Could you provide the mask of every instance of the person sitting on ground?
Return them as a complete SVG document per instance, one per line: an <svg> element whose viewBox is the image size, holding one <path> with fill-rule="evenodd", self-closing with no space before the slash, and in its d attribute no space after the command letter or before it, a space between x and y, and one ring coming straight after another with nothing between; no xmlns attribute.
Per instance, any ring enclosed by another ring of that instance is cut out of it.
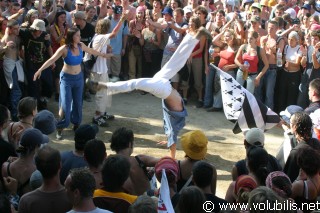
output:
<svg viewBox="0 0 320 213"><path fill-rule="evenodd" d="M293 114L297 112L302 112L303 108L299 106L295 105L289 105L285 110L280 112L281 119L280 123L284 131L284 141L280 146L276 155L276 159L277 159L282 168L284 167L289 155L290 151L297 145L297 141L290 127L290 119Z"/></svg>
<svg viewBox="0 0 320 213"><path fill-rule="evenodd" d="M261 129L257 128L252 128L245 133L244 145L246 152L252 147L256 147L255 146L263 148L264 147L265 137L264 133ZM247 169L246 163L246 159L244 159L239 161L233 166L232 171L232 178L234 181L241 175L249 174L248 167ZM269 154L268 155L268 163L267 167L270 172L275 171L281 171L282 169L279 163L275 157Z"/></svg>
<svg viewBox="0 0 320 213"><path fill-rule="evenodd" d="M257 184L253 177L252 177L248 175L242 175L238 177L235 183L234 194L236 199L235 202L241 204L247 204L249 199L249 195L251 191L255 189L257 186Z"/></svg>
<svg viewBox="0 0 320 213"><path fill-rule="evenodd" d="M42 110L35 115L33 123L33 127L40 130L43 134L48 135L49 135L55 132L56 130L56 125L57 121L54 116L53 113L47 110Z"/></svg>
<svg viewBox="0 0 320 213"><path fill-rule="evenodd" d="M89 170L85 168L79 168L77 169L72 169L65 182L65 186L69 199L73 204L73 209L66 213L86 213L84 212L93 213L111 213L110 211L101 209L95 206L92 198L94 191L96 187L95 184L95 180L93 176Z"/></svg>
<svg viewBox="0 0 320 213"><path fill-rule="evenodd" d="M296 181L292 185L292 191L291 198L293 198L298 207L304 211L302 212L311 212L310 210L302 207L307 203L313 205L317 202L317 198L320 194L319 186L320 184L320 178L319 174L320 170L320 156L319 151L314 149L306 144L301 144L297 154L297 163L300 168L300 173Z"/></svg>
<svg viewBox="0 0 320 213"><path fill-rule="evenodd" d="M270 173L267 167L268 163L268 154L266 150L260 147L255 147L253 146L247 150L246 163L249 171L248 175L249 175L254 179L258 186L263 186L265 185L265 181L269 173ZM235 187L235 181L233 181L230 185L227 191L225 199L229 202L231 203L235 201L236 199L234 192L233 194Z"/></svg>
<svg viewBox="0 0 320 213"><path fill-rule="evenodd" d="M159 160L160 159L145 155L131 156L133 152L134 144L134 135L132 131L124 127L121 127L115 131L112 135L111 141L110 148L118 154L122 155L128 159L130 163L130 172L129 177L126 181L123 187L129 193L133 195L141 195L150 189L150 182L152 175L148 173L147 167L154 167Z"/></svg>
<svg viewBox="0 0 320 213"><path fill-rule="evenodd" d="M31 97L26 97L22 99L21 99L18 104L18 115L19 121L10 123L8 130L8 138L10 143L14 145L15 148L18 148L20 139L22 134L24 130L31 128L33 128L33 122L34 118L38 111L37 110L37 101L35 98Z"/></svg>
<svg viewBox="0 0 320 213"><path fill-rule="evenodd" d="M112 155L107 158L104 162L102 169L103 188L95 190L93 197L94 202L97 207L119 213L127 213L129 208L132 203L134 203L138 196L128 194L124 192L123 188L124 182L128 179L130 172L130 163L126 156L116 154L118 155Z"/></svg>
<svg viewBox="0 0 320 213"><path fill-rule="evenodd" d="M19 213L41 213L45 212L64 213L68 211L72 208L72 204L69 202L65 188L60 184L59 175L61 167L61 157L59 151L47 145L41 147L37 153L35 157L35 163L37 168L41 173L43 180L41 187L31 192L24 195L21 199L19 205Z"/></svg>
<svg viewBox="0 0 320 213"><path fill-rule="evenodd" d="M2 173L3 177L11 177L15 178L18 182L18 188L17 192L19 196L21 196L26 193L30 191L29 183L31 175L36 169L36 166L34 162L34 155L41 145L48 142L46 137L37 129L29 128L24 131L21 137L20 144L16 151L20 154L19 158L13 161L8 162L8 161L2 164Z"/></svg>
<svg viewBox="0 0 320 213"><path fill-rule="evenodd" d="M227 204L227 201L216 196L212 193L211 186L212 182L216 182L218 180L213 180L214 176L213 175L216 170L212 165L204 161L199 161L194 164L192 171L193 179L192 179L194 184L201 189L204 194L206 198L206 201L210 201L214 204L215 208L214 207L214 212L220 212L221 208L220 207L221 204Z"/></svg>
<svg viewBox="0 0 320 213"><path fill-rule="evenodd" d="M185 153L185 159L177 161L179 166L179 178L177 184L177 191L179 192L186 183L189 182L188 186L194 184L191 182L192 178L192 169L195 163L199 161L204 159L207 153L207 149L208 139L202 131L198 130L194 130L186 133L182 135L180 140L182 148ZM213 177L211 183L211 191L214 196L216 192L217 172L214 166L212 166L213 172Z"/></svg>
<svg viewBox="0 0 320 213"><path fill-rule="evenodd" d="M130 207L128 213L157 213L157 206L156 204L152 198L146 195L142 195L137 198L137 199Z"/></svg>
<svg viewBox="0 0 320 213"><path fill-rule="evenodd" d="M287 174L291 181L291 183L295 181L299 174L300 167L298 166L297 161L298 152L302 145L305 144L309 145L311 147L316 150L320 150L320 144L318 140L314 138L312 138L312 132L313 126L312 121L308 114L304 112L298 112L292 115L290 119L290 125L291 129L297 140L297 146L291 150L286 163L283 171Z"/></svg>
<svg viewBox="0 0 320 213"><path fill-rule="evenodd" d="M167 178L170 195L170 197L172 204L172 205L174 209L177 204L179 199L179 193L177 193L177 187L176 183L178 179L179 173L179 168L177 162L173 159L169 157L162 157L155 166L155 174L158 181L159 182L161 183L162 177L162 171L165 170L166 176Z"/></svg>
<svg viewBox="0 0 320 213"><path fill-rule="evenodd" d="M294 211L290 209L266 208L257 208L257 206L264 206L260 204L264 204L266 207L267 205L272 207L275 206L280 203L283 203L283 199L280 198L275 192L268 188L264 186L260 186L252 191L251 192L249 196L248 208L250 209L250 213L289 213L294 212Z"/></svg>
<svg viewBox="0 0 320 213"><path fill-rule="evenodd" d="M116 83L108 82L103 82L87 81L87 84L95 91L105 88L108 89L109 94L114 94L128 92L135 90L141 90L150 93L155 96L162 99L162 103L164 122L164 127L165 133L168 138L168 141L163 141L159 144L167 144L167 146L170 150L170 156L175 159L177 138L179 132L185 125L185 117L187 116L187 112L184 106L183 101L179 93L171 85L169 80L183 67L199 40L197 39L203 35L211 35L204 28L200 28L195 35L186 35L176 50L174 54L167 63L163 66L161 70L154 75L153 78L149 78L133 79L128 81L114 82Z"/></svg>
<svg viewBox="0 0 320 213"><path fill-rule="evenodd" d="M6 141L2 136L2 134L0 134L0 162L1 166L5 161L7 161L10 156L13 157L17 157L17 154L13 145ZM10 118L11 117L10 112L6 106L0 105L0 132L1 132L7 128L9 124Z"/></svg>
<svg viewBox="0 0 320 213"><path fill-rule="evenodd" d="M280 171L274 171L276 172L271 172L267 177L266 182L266 186L274 191L276 194L284 199L288 199L291 196L292 192L292 184L289 178L284 172Z"/></svg>
<svg viewBox="0 0 320 213"><path fill-rule="evenodd" d="M202 213L203 211L203 204L204 204L206 200L204 195L203 193L198 187L194 186L191 186L187 187L182 190L181 191L179 201L176 210L177 213Z"/></svg>
<svg viewBox="0 0 320 213"><path fill-rule="evenodd" d="M103 163L107 156L105 144L100 140L96 139L91 139L93 140L88 141L85 146L84 149L84 158L85 160L88 164L89 169L92 175L94 176L96 184L96 189L102 188L103 186L102 176L101 171Z"/></svg>
<svg viewBox="0 0 320 213"><path fill-rule="evenodd" d="M75 150L71 151L66 151L61 153L62 165L61 171L60 174L60 178L61 184L63 184L70 170L74 168L79 168L88 166L88 165L83 156L84 152L84 148L87 142L95 138L97 133L98 133L98 127L94 125L84 124L79 126L75 133L74 142L75 140Z"/></svg>

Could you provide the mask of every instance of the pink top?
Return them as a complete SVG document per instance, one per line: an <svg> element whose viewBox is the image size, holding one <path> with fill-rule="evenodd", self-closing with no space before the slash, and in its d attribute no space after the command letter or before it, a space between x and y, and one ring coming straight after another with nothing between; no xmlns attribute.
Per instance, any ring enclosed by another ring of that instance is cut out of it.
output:
<svg viewBox="0 0 320 213"><path fill-rule="evenodd" d="M235 61L235 52L230 52L226 50L222 50L221 52L220 50L220 61L218 65L218 66L221 70L224 66L229 65L235 64L234 59Z"/></svg>

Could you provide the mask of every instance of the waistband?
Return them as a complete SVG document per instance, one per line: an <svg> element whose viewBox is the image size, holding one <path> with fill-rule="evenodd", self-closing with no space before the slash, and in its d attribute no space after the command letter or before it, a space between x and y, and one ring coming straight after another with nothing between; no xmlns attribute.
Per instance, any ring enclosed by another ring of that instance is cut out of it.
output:
<svg viewBox="0 0 320 213"><path fill-rule="evenodd" d="M253 72L255 73L248 73L249 76L256 75L259 73L257 72Z"/></svg>
<svg viewBox="0 0 320 213"><path fill-rule="evenodd" d="M269 64L269 69L277 69L277 65L275 64Z"/></svg>

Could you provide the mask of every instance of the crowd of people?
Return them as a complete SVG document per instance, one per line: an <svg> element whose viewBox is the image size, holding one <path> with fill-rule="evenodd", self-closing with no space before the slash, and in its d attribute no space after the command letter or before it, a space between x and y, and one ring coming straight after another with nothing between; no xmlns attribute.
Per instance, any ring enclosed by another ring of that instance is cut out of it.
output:
<svg viewBox="0 0 320 213"><path fill-rule="evenodd" d="M163 170L168 182L169 199L176 212L187 213L203 212L203 202L210 201L215 205L213 212L310 212L318 207L316 203L320 194L320 17L320 2L296 0L200 0L138 0L134 2L127 0L9 0L1 0L0 5L0 131L0 161L1 165L0 192L0 213L19 212L23 213L52 212L89 212L93 213L114 212L156 212L164 207L158 206L159 192L156 182L161 182ZM179 131L185 126L186 108L194 94L197 98L196 107L211 112L223 111L223 102L219 76L222 71L228 73L258 99L281 116L282 120L279 124L284 130L284 141L275 157L264 150L265 139L263 130L253 127L244 134L245 159L239 159L230 171L232 179L223 199L216 196L218 177L215 162L206 161L208 140L204 132L197 130L187 132L178 139ZM134 133L125 126L113 132L110 147L116 154L107 156L105 142L95 138L99 127L108 127L108 121L116 118L106 111L111 105L111 95L139 89L142 95L149 93L162 100L165 133L169 139L165 142L170 149L170 157L157 158L147 155L132 156L134 145ZM55 132L58 140L63 139L63 131L71 122L74 130L74 150L60 152L50 146L48 135ZM83 101L91 101L92 94L95 100L95 112L91 124L82 124ZM58 101L58 120L47 108L47 101ZM185 159L175 159L178 140L185 154ZM270 209L277 203L290 203L290 209ZM270 208L256 209L257 204L269 204ZM231 204L238 204L233 210Z"/></svg>

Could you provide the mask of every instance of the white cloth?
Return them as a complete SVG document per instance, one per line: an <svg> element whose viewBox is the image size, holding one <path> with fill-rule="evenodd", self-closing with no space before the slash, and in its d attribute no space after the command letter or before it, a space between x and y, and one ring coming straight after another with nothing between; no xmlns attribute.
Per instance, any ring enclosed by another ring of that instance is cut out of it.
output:
<svg viewBox="0 0 320 213"><path fill-rule="evenodd" d="M95 97L96 106L96 110L103 113L104 112L106 112L106 108L109 107L111 107L112 101L112 97L106 88L102 88L102 89L97 91ZM104 73L100 74L95 72L92 72L91 75L91 80L96 81L109 82L109 80L108 73Z"/></svg>
<svg viewBox="0 0 320 213"><path fill-rule="evenodd" d="M166 175L164 168L162 171L161 185L160 188L160 192L158 202L158 213L174 213L174 210L171 201L170 196L170 192Z"/></svg>
<svg viewBox="0 0 320 213"><path fill-rule="evenodd" d="M157 97L162 99L166 99L171 93L172 89L171 85L169 81L173 76L177 74L184 65L195 47L199 41L192 36L187 34L182 41L169 61L151 78L146 78L134 79L127 81L118 82L112 83L111 82L105 83L108 89L107 90L112 94L127 92L134 90L142 90L150 93Z"/></svg>
<svg viewBox="0 0 320 213"><path fill-rule="evenodd" d="M24 73L22 65L22 61L20 60L18 60L16 61L12 59L5 56L2 58L4 59L3 63L3 67L6 81L10 90L13 86L12 72L16 66L18 78L18 81L23 82L24 82Z"/></svg>
<svg viewBox="0 0 320 213"><path fill-rule="evenodd" d="M110 82L104 84L107 86L107 91L113 94L128 92L135 90L141 90L150 93L159 98L164 99L165 99L171 94L172 88L170 83L169 80L163 78L159 79L153 78L141 78L137 79L133 79L126 81L119 81L114 83Z"/></svg>
<svg viewBox="0 0 320 213"><path fill-rule="evenodd" d="M107 45L111 44L110 43L110 34L96 34L92 40L93 40L92 48L97 51L101 52L102 53L107 53ZM107 60L106 58L98 56L96 61L92 69L92 73L93 72L100 74L104 73L108 73ZM101 79L100 81L102 81Z"/></svg>
<svg viewBox="0 0 320 213"><path fill-rule="evenodd" d="M161 69L161 70L156 73L153 77L154 78L159 78L170 79L178 73L185 64L190 55L195 47L199 41L192 36L188 34L186 34L182 41L170 59Z"/></svg>

